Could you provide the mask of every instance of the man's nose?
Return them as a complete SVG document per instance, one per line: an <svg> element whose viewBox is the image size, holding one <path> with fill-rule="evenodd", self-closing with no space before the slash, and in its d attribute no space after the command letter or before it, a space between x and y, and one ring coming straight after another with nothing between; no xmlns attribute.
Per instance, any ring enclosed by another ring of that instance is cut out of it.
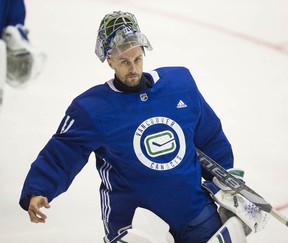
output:
<svg viewBox="0 0 288 243"><path fill-rule="evenodd" d="M130 73L135 73L136 71L136 65L133 63L132 62L129 69Z"/></svg>

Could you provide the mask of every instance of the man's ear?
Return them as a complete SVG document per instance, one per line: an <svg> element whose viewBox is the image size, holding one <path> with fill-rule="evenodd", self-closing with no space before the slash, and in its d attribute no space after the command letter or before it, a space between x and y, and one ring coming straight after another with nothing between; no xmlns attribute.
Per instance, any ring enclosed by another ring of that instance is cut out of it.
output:
<svg viewBox="0 0 288 243"><path fill-rule="evenodd" d="M109 66L113 69L112 61L110 57L107 57L107 62Z"/></svg>

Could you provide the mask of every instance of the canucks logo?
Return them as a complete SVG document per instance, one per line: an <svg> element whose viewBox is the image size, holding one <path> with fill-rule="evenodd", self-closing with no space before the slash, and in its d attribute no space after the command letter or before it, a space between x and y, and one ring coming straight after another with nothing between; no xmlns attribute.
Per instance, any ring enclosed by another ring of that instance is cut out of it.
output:
<svg viewBox="0 0 288 243"><path fill-rule="evenodd" d="M156 170L169 170L174 168L180 164L183 159L186 150L186 146L184 134L181 127L173 120L169 118L165 117L154 117L146 120L138 126L135 132L133 144L135 153L140 162L151 169Z"/></svg>
<svg viewBox="0 0 288 243"><path fill-rule="evenodd" d="M168 131L165 131L150 135L145 138L144 143L147 153L150 157L155 157L173 152L176 148L175 138L174 137L173 133L167 130Z"/></svg>

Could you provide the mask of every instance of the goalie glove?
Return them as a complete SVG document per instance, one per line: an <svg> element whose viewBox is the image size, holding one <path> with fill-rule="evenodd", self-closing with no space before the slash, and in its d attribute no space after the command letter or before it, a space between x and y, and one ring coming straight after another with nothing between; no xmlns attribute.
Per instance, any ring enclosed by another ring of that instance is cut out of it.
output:
<svg viewBox="0 0 288 243"><path fill-rule="evenodd" d="M7 52L7 78L6 80L9 85L13 87L17 87L22 86L27 83L30 79L36 77L42 70L46 60L46 55L31 46L28 40L28 30L22 25L19 24L15 26L9 26L4 29L2 37L6 44Z"/></svg>
<svg viewBox="0 0 288 243"><path fill-rule="evenodd" d="M211 196L220 206L219 213L222 219L226 216L226 219L230 217L234 214L240 218L244 223L244 227L247 236L251 232L256 233L264 228L268 220L268 213L261 210L254 204L241 195L232 190L219 181L218 179L214 177L213 182L209 181L205 181L202 186L209 192ZM238 170L240 169L234 169L227 170L239 179L243 179L244 171ZM247 231L247 225L249 229Z"/></svg>

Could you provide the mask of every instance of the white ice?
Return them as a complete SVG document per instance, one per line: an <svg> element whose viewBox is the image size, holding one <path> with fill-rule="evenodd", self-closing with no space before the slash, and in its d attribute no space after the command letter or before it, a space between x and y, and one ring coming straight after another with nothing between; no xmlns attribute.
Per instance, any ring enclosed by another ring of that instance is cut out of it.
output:
<svg viewBox="0 0 288 243"><path fill-rule="evenodd" d="M221 119L225 131L233 146L235 158L235 166L246 170L246 183L274 206L280 206L288 203L287 175L288 169L288 2L284 0L155 0L136 1L126 0L26 0L27 12L26 24L29 28L31 43L46 52L48 61L44 72L25 89L15 89L5 86L4 106L0 115L0 242L7 243L79 243L101 243L103 235L98 190L100 184L93 155L75 180L68 191L57 198L51 204L51 209L45 211L48 217L46 224L30 224L27 212L21 209L18 202L22 186L30 165L56 129L67 107L73 98L93 85L104 82L113 76L113 72L106 63L102 64L94 54L96 34L100 21L105 14L117 10L129 11L135 14L142 30L148 37L154 48L153 52L147 52L145 59L145 71L162 66L184 65L190 69L202 93ZM249 237L248 242L253 243L288 242L288 229L272 217L264 230ZM288 217L287 208L280 212Z"/></svg>

